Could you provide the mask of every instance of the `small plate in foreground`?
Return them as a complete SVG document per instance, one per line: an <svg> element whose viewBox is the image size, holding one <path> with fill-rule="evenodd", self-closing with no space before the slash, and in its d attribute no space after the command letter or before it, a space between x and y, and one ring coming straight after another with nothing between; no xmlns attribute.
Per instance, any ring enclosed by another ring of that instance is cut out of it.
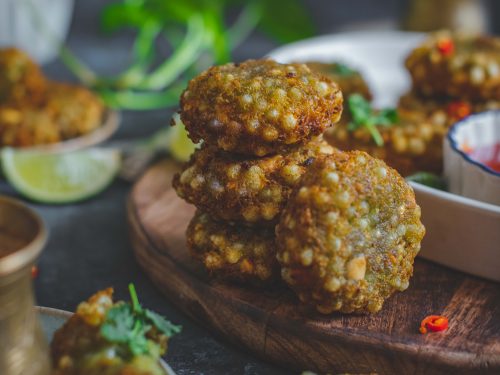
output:
<svg viewBox="0 0 500 375"><path fill-rule="evenodd" d="M65 311L57 309L37 306L36 309L38 313L42 328L46 336L47 341L50 342L53 336L54 332L58 329L71 317L72 313ZM164 368L166 375L176 375L172 369L167 363L160 359L160 365Z"/></svg>

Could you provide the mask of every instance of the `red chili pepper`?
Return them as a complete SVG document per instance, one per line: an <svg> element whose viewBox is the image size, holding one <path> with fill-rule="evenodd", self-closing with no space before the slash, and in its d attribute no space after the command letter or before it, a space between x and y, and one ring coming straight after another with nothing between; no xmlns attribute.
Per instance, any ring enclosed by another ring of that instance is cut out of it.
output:
<svg viewBox="0 0 500 375"><path fill-rule="evenodd" d="M458 120L459 120L471 114L471 107L467 102L461 101L456 101L458 102L453 102L447 105L447 112L449 116Z"/></svg>
<svg viewBox="0 0 500 375"><path fill-rule="evenodd" d="M453 54L455 48L454 43L451 39L442 39L437 42L437 48L440 53L444 56L448 56L452 54Z"/></svg>
<svg viewBox="0 0 500 375"><path fill-rule="evenodd" d="M37 278L39 274L39 270L38 266L32 266L31 271L31 275L32 279L33 279Z"/></svg>
<svg viewBox="0 0 500 375"><path fill-rule="evenodd" d="M419 331L423 334L427 333L427 329L428 329L433 332L437 332L446 330L448 327L448 320L446 317L442 316L434 315L430 315L423 319L421 323Z"/></svg>

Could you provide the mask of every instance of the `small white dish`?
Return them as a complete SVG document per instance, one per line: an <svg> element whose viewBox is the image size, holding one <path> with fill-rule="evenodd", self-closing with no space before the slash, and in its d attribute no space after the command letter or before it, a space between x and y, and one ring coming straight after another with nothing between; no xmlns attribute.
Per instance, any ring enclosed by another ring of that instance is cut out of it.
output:
<svg viewBox="0 0 500 375"><path fill-rule="evenodd" d="M426 233L419 256L461 271L500 282L500 207L428 187L421 184L412 182L411 184L416 194L416 199L422 210L422 220L426 228ZM375 106L395 106L400 96L410 89L410 78L404 67L404 60L413 48L425 38L425 34L391 31L363 31L321 36L286 45L270 52L267 56L280 62L307 61L342 61L359 69L366 77L375 96Z"/></svg>
<svg viewBox="0 0 500 375"><path fill-rule="evenodd" d="M458 122L451 127L444 141L444 175L448 183L448 189L452 193L500 206L500 172L487 165L487 161L495 162L500 165L500 152L498 148L500 144L500 111L489 111L469 116Z"/></svg>

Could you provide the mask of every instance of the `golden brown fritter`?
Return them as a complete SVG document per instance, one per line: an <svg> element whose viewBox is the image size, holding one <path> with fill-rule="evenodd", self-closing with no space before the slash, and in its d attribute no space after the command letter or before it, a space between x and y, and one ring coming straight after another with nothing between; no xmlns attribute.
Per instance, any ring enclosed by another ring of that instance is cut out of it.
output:
<svg viewBox="0 0 500 375"><path fill-rule="evenodd" d="M292 189L297 183L309 164L318 156L332 153L333 149L320 136L288 153L256 158L239 158L232 154L218 150L211 146L205 145L194 153L182 172L174 176L173 185L178 195L182 198L218 219L262 225L268 225L275 222L285 204Z"/></svg>
<svg viewBox="0 0 500 375"><path fill-rule="evenodd" d="M49 112L59 127L62 139L68 139L83 135L92 131L99 127L102 123L102 119L104 110L103 103L97 96L87 89L81 86L54 82L50 84L46 103L45 110Z"/></svg>
<svg viewBox="0 0 500 375"><path fill-rule="evenodd" d="M202 140L206 143L224 150L239 154L261 156L289 150L292 145L301 144L318 135L338 121L342 111L342 95L338 86L328 78L314 73L304 64L282 64L269 60L250 60L240 64L229 63L225 65L212 67L190 81L188 87L181 96L181 118L189 133L190 138L196 143Z"/></svg>
<svg viewBox="0 0 500 375"><path fill-rule="evenodd" d="M21 147L55 143L83 135L95 130L102 124L104 108L102 102L90 91L80 86L58 83L48 83L45 98L37 105L25 102L22 106L12 105L0 105L0 146L6 146Z"/></svg>
<svg viewBox="0 0 500 375"><path fill-rule="evenodd" d="M425 97L444 97L478 101L489 100L500 101L500 38L480 35L454 34L445 31L432 34L420 46L413 50L406 60L406 66L411 74L414 90Z"/></svg>
<svg viewBox="0 0 500 375"><path fill-rule="evenodd" d="M420 221L420 207L416 204L413 190L398 173L383 162L363 152L336 152L332 155L318 160L309 167L300 184L293 192L277 226L278 259L282 267L282 278L298 295L302 301L315 306L320 313L343 312L376 312L381 309L384 301L396 290L403 291L408 287L413 270L413 261L419 250L425 230Z"/></svg>
<svg viewBox="0 0 500 375"><path fill-rule="evenodd" d="M441 174L443 166L443 140L450 126L467 115L489 109L500 108L500 102L474 103L463 101L449 101L423 100L411 92L401 97L398 110L399 123L392 126L376 126L384 141L384 146L378 146L367 128L362 127L352 131L348 130L348 122L342 121L327 133L324 138L335 147L345 151L358 150L364 151L375 157L380 158L404 176L410 175L422 171Z"/></svg>
<svg viewBox="0 0 500 375"><path fill-rule="evenodd" d="M367 100L372 100L372 95L367 83L360 72L347 65L337 62L328 63L316 62L306 62L306 65L312 70L328 77L338 84L342 92L344 98L346 99L353 94L360 94Z"/></svg>
<svg viewBox="0 0 500 375"><path fill-rule="evenodd" d="M186 234L188 244L192 257L201 262L210 275L218 278L255 284L259 284L271 282L279 278L279 269L276 257L276 249L274 227L262 228L252 228L215 221L205 213L197 212L191 221Z"/></svg>
<svg viewBox="0 0 500 375"><path fill-rule="evenodd" d="M417 113L410 113L406 115L400 114L399 123L389 127L385 126L376 126L384 142L382 146L377 145L369 131L365 126L352 131L348 129L348 123L342 122L324 137L334 147L344 151L358 150L367 152L374 157L384 160L388 165L394 168L405 177L420 171L425 171L435 173L442 173L442 143L448 128L440 116L428 118Z"/></svg>
<svg viewBox="0 0 500 375"><path fill-rule="evenodd" d="M44 95L46 90L46 80L38 65L25 53L15 48L0 49L0 104L19 105L26 103L38 103Z"/></svg>

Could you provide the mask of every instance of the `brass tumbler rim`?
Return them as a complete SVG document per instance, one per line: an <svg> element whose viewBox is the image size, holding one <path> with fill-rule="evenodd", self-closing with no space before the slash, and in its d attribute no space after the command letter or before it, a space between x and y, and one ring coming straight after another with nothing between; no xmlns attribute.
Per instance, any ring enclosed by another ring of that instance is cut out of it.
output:
<svg viewBox="0 0 500 375"><path fill-rule="evenodd" d="M30 237L29 242L24 246L0 258L0 277L15 273L17 271L33 263L38 257L47 241L47 230L43 220L35 211L19 200L5 196L0 196L0 211L4 207L8 207L9 209L18 211L22 215L23 215L34 224L35 229Z"/></svg>

